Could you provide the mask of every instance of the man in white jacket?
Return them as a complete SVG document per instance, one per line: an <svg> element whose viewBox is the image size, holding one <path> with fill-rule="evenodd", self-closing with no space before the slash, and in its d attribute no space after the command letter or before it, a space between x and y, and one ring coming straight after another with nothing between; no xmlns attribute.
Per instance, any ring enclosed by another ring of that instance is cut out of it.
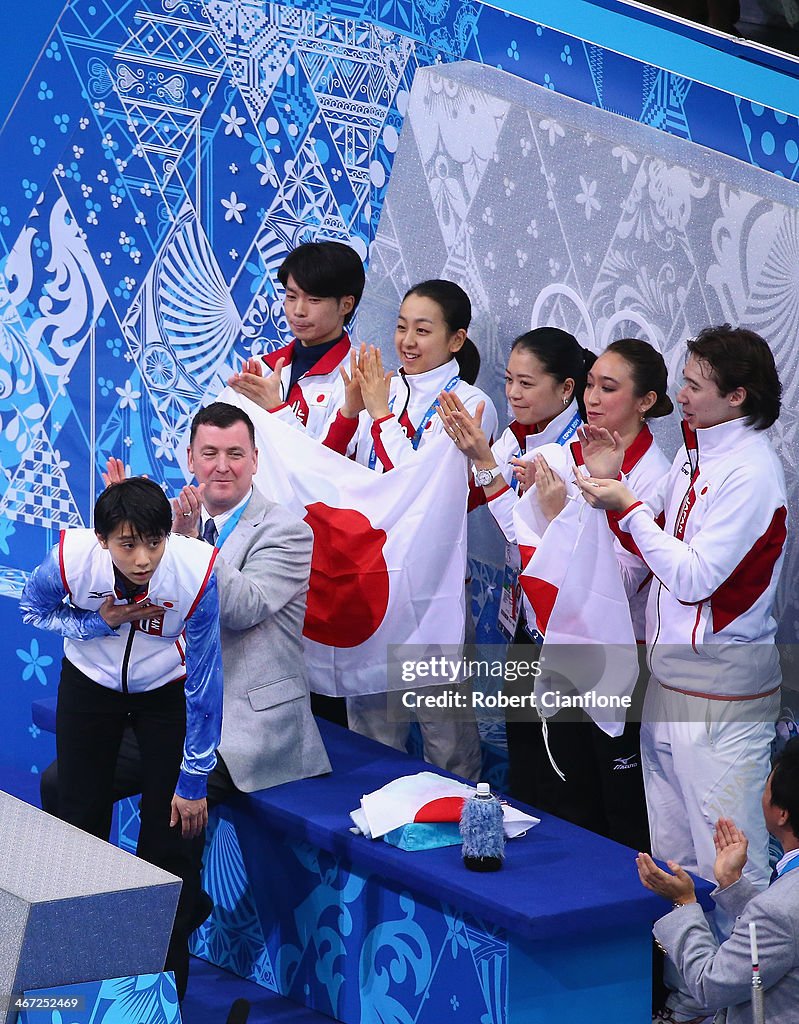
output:
<svg viewBox="0 0 799 1024"><path fill-rule="evenodd" d="M611 525L641 557L654 576L647 607L647 640L652 674L643 711L642 755L653 855L674 857L687 870L711 879L714 864L713 823L719 818L733 818L751 839L746 875L757 888L768 882L768 839L759 801L770 768L770 747L780 706L780 667L774 640L776 625L773 608L786 539L786 489L780 461L763 432L776 421L780 410L781 387L771 351L758 334L726 325L705 330L689 343L684 382L676 398L682 407L685 448L676 455L667 484L665 528L659 529L650 512L621 480L589 478L577 481L590 504L607 509ZM674 1021L705 1020L703 1008L675 993L668 999Z"/></svg>

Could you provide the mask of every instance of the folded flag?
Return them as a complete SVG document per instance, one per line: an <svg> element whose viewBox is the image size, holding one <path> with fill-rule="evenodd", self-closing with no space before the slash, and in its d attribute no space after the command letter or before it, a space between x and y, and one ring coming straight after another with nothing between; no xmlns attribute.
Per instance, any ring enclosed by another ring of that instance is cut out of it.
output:
<svg viewBox="0 0 799 1024"><path fill-rule="evenodd" d="M360 831L372 838L379 838L392 830L414 822L459 821L463 801L476 793L475 787L426 771L410 776L403 776L362 797L360 807L351 812L351 818ZM507 838L518 837L541 820L503 803L504 828Z"/></svg>

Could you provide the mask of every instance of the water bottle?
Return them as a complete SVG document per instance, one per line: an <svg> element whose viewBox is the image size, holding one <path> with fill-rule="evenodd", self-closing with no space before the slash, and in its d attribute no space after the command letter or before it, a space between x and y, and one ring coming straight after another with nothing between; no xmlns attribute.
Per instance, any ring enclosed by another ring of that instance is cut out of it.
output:
<svg viewBox="0 0 799 1024"><path fill-rule="evenodd" d="M502 865L505 840L502 808L498 799L492 795L488 783L478 783L476 793L465 801L460 820L460 831L463 842L462 851L464 865L471 870L484 872L498 870Z"/></svg>

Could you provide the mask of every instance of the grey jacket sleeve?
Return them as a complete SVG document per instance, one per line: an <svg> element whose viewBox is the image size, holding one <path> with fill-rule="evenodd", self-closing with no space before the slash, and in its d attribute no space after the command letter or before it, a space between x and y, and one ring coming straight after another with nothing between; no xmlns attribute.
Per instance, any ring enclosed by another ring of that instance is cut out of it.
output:
<svg viewBox="0 0 799 1024"><path fill-rule="evenodd" d="M796 931L789 908L772 899L764 907L766 893L751 896L743 908L728 939L720 945L711 930L699 904L691 904L674 910L654 924L654 935L680 972L692 996L702 1004L712 1010L748 1002L751 996L751 962L749 921L756 920L761 973L764 988L769 989L797 964ZM744 878L714 896L718 902L734 913L748 892L754 895L755 891Z"/></svg>

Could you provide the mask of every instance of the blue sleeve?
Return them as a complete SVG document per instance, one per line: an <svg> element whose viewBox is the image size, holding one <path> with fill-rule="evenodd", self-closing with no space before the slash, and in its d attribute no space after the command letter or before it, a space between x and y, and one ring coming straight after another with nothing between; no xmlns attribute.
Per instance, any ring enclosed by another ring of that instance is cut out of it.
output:
<svg viewBox="0 0 799 1024"><path fill-rule="evenodd" d="M55 547L29 577L20 599L20 609L24 623L59 633L67 639L80 640L117 635L116 631L107 624L99 612L79 609L65 602L67 592L62 579L57 547Z"/></svg>
<svg viewBox="0 0 799 1024"><path fill-rule="evenodd" d="M185 630L186 642L186 733L183 758L176 793L185 799L201 799L206 795L208 774L216 764L216 751L221 735L223 680L219 617L219 605L216 577L212 575L192 615L186 622Z"/></svg>

